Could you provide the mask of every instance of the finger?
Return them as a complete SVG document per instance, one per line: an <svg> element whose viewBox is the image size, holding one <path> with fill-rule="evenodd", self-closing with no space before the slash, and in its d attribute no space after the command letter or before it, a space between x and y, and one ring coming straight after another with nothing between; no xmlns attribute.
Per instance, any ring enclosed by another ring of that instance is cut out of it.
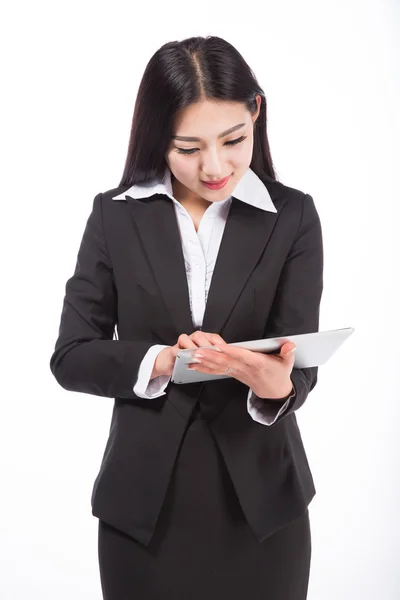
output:
<svg viewBox="0 0 400 600"><path fill-rule="evenodd" d="M225 375L228 367L227 363L223 364L219 364L208 361L204 359L200 359L199 363L191 363L187 366L190 370L194 370L205 373L220 375ZM230 365L232 371L228 374L231 376L235 376L236 370Z"/></svg>
<svg viewBox="0 0 400 600"><path fill-rule="evenodd" d="M171 347L171 352L174 359L176 359L177 355L177 354L183 349L179 347L178 344L175 345Z"/></svg>
<svg viewBox="0 0 400 600"><path fill-rule="evenodd" d="M224 374L227 368L230 367L236 373L242 372L244 363L237 360L224 354L223 352L217 352L213 349L200 348L193 353L193 359L195 359L199 366L199 370L203 370L203 367L215 373ZM192 367L194 363L190 363Z"/></svg>
<svg viewBox="0 0 400 600"><path fill-rule="evenodd" d="M212 341L212 336L218 334L209 334L198 330L193 333L189 336L191 340L197 344L197 346L210 346L216 343ZM220 340L217 341L220 343ZM220 337L219 335L218 338Z"/></svg>
<svg viewBox="0 0 400 600"><path fill-rule="evenodd" d="M205 353L202 349L201 353L197 353L197 350L193 355L193 360L197 362L193 363L190 363L190 365L194 364L198 364L214 371L216 370L220 371L226 369L228 365L227 364L226 360L218 360L219 356L214 358L209 352L205 357ZM215 354L220 354L211 350Z"/></svg>
<svg viewBox="0 0 400 600"><path fill-rule="evenodd" d="M217 344L216 347L220 349L227 355L242 361L249 365L255 364L254 361L258 360L256 356L261 353L256 351L252 351L234 346L228 345L221 345ZM294 343L290 342L286 342L280 349L280 352L277 354L265 355L275 359L276 357L287 360L294 360L295 351L296 347Z"/></svg>
<svg viewBox="0 0 400 600"><path fill-rule="evenodd" d="M251 351L244 348L235 347L228 344L216 344L214 349L218 349L229 357L245 363L249 365L253 364L257 353Z"/></svg>
<svg viewBox="0 0 400 600"><path fill-rule="evenodd" d="M224 340L219 334L213 333L203 332L207 337L212 344L213 345L220 344L225 345L227 344Z"/></svg>
<svg viewBox="0 0 400 600"><path fill-rule="evenodd" d="M294 361L296 346L293 342L288 342L284 344L283 345L280 350L280 354L279 354L284 360L288 360L289 362Z"/></svg>
<svg viewBox="0 0 400 600"><path fill-rule="evenodd" d="M187 334L181 334L178 339L177 344L177 346L181 349L183 349L196 348L197 346L191 339Z"/></svg>
<svg viewBox="0 0 400 600"><path fill-rule="evenodd" d="M188 369L193 371L197 371L202 373L211 374L215 375L220 374L218 371L213 368L208 367L203 364L190 363L190 365L188 365Z"/></svg>

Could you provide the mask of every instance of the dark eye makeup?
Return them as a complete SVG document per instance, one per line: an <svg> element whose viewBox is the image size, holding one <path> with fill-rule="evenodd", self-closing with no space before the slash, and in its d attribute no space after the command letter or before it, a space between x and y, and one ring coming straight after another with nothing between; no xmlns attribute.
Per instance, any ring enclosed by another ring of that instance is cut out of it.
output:
<svg viewBox="0 0 400 600"><path fill-rule="evenodd" d="M188 149L176 148L177 152L183 154L191 154L195 153L199 149L194 148L192 149ZM233 145L231 146L238 144L246 139L247 136L243 136L231 141L225 142L225 145Z"/></svg>

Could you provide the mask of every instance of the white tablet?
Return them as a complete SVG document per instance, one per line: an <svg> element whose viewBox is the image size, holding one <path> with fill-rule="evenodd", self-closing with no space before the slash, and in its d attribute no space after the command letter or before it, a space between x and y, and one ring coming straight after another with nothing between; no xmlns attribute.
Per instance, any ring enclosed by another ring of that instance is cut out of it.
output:
<svg viewBox="0 0 400 600"><path fill-rule="evenodd" d="M249 341L232 343L228 345L265 353L279 353L282 345L287 342L292 342L296 344L294 368L304 368L322 365L329 359L350 335L355 331L353 327L339 329L285 336ZM188 366L193 360L192 354L198 349L183 349L177 355L171 379L172 383L183 384L218 379L228 378L230 375L214 375L188 370Z"/></svg>

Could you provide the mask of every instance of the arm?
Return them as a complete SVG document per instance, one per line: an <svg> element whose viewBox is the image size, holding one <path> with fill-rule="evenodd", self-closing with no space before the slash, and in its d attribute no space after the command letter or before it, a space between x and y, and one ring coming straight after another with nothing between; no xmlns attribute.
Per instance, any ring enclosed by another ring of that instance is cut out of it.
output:
<svg viewBox="0 0 400 600"><path fill-rule="evenodd" d="M273 304L268 318L266 330L270 337L299 334L319 331L319 314L320 304L323 288L323 244L321 224L313 199L309 194L304 194L302 215L297 235L283 267ZM294 367L290 376L295 393L288 401L286 408L282 408L282 412L276 416L276 421L299 409L304 403L310 391L315 387L317 380L318 367L304 368L300 369ZM275 400L263 400L257 397L247 402L255 408L252 415L261 417L265 405L265 413L268 421Z"/></svg>
<svg viewBox="0 0 400 600"><path fill-rule="evenodd" d="M107 251L102 222L102 193L94 198L92 211L88 219L79 250L74 275L67 281L58 338L50 362L50 369L60 385L67 390L109 397L136 398L133 389L142 359L154 342L150 341L127 341L113 340L114 327L117 322L117 295L114 283L112 266Z"/></svg>

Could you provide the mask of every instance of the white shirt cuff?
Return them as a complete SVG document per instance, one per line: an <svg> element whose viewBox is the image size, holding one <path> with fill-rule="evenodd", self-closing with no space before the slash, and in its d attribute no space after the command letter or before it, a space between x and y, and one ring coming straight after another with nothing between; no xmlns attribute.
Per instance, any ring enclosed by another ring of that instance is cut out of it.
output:
<svg viewBox="0 0 400 600"><path fill-rule="evenodd" d="M155 398L165 394L164 391L172 377L166 376L160 376L155 378L150 381L151 374L154 366L155 360L160 351L169 346L162 345L154 345L151 346L142 360L139 368L137 381L133 388L133 391L135 395L141 398Z"/></svg>
<svg viewBox="0 0 400 600"><path fill-rule="evenodd" d="M293 392L283 405L281 407L278 402L276 407L275 407L269 403L264 402L263 399L259 398L251 389L249 389L247 401L247 408L250 415L253 419L261 424L269 426L275 423L278 417L282 415L288 407L291 399L296 394L295 389Z"/></svg>

